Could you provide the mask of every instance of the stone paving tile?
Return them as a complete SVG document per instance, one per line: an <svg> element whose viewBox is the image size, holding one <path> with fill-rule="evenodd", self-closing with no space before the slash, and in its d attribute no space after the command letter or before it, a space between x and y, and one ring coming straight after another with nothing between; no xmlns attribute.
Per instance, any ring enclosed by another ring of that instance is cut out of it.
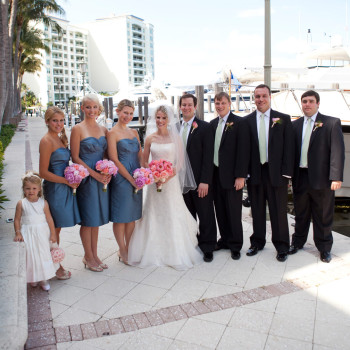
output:
<svg viewBox="0 0 350 350"><path fill-rule="evenodd" d="M81 328L84 341L86 339L90 339L98 337L93 323L87 323L85 324L81 324Z"/></svg>
<svg viewBox="0 0 350 350"><path fill-rule="evenodd" d="M213 312L221 310L221 307L215 302L215 298L211 298L207 299L204 299L203 302L205 306L209 309L210 309L211 312Z"/></svg>
<svg viewBox="0 0 350 350"><path fill-rule="evenodd" d="M234 294L230 294L223 296L214 298L215 302L219 305L221 309L225 309L234 307L239 306L243 305L242 304L239 299L236 298Z"/></svg>
<svg viewBox="0 0 350 350"><path fill-rule="evenodd" d="M53 322L51 321L41 321L43 322L29 323L28 326L28 332L34 332L36 331L49 329L53 328Z"/></svg>
<svg viewBox="0 0 350 350"><path fill-rule="evenodd" d="M257 288L249 290L242 292L244 293L249 297L255 301L255 302L267 299L273 297L266 289L260 287L258 288Z"/></svg>
<svg viewBox="0 0 350 350"><path fill-rule="evenodd" d="M174 316L170 310L168 309L170 308L166 308L162 309L158 309L157 311L160 316L162 319L164 323L172 322L176 320Z"/></svg>
<svg viewBox="0 0 350 350"><path fill-rule="evenodd" d="M59 327L55 328L55 334L57 343L66 342L71 341L71 337L69 327L65 326L67 327Z"/></svg>
<svg viewBox="0 0 350 350"><path fill-rule="evenodd" d="M179 320L187 318L187 315L181 307L177 305L178 306L171 306L168 308L174 316L176 320Z"/></svg>
<svg viewBox="0 0 350 350"><path fill-rule="evenodd" d="M203 301L198 301L191 304L195 307L194 308L200 313L198 314L204 314L210 312L210 309L205 305Z"/></svg>
<svg viewBox="0 0 350 350"><path fill-rule="evenodd" d="M137 325L138 329L141 329L151 327L151 325L145 314L146 313L141 313L133 315L133 317Z"/></svg>
<svg viewBox="0 0 350 350"><path fill-rule="evenodd" d="M118 334L124 333L125 331L125 330L120 320L121 319L113 319L108 321L109 327L113 335Z"/></svg>
<svg viewBox="0 0 350 350"><path fill-rule="evenodd" d="M108 324L108 321L104 320L102 320L94 323L95 329L98 337L109 335L111 335L111 331Z"/></svg>
<svg viewBox="0 0 350 350"><path fill-rule="evenodd" d="M31 332L28 334L28 338L25 347L25 349L31 349L48 345L56 344L56 340L54 331L51 327L51 329L41 330L42 331Z"/></svg>
<svg viewBox="0 0 350 350"><path fill-rule="evenodd" d="M147 318L153 327L154 326L160 325L164 323L157 311L147 311L149 312L145 312L145 314Z"/></svg>
<svg viewBox="0 0 350 350"><path fill-rule="evenodd" d="M72 341L79 341L83 339L83 335L82 333L81 326L79 325L73 325L69 326L70 330L70 334L71 334Z"/></svg>
<svg viewBox="0 0 350 350"><path fill-rule="evenodd" d="M181 308L184 310L188 317L192 317L200 314L193 306L191 303L189 303L181 305Z"/></svg>
<svg viewBox="0 0 350 350"><path fill-rule="evenodd" d="M53 345L49 345L35 348L31 349L33 350L56 350L57 348L57 347L54 343Z"/></svg>
<svg viewBox="0 0 350 350"><path fill-rule="evenodd" d="M121 317L120 320L126 332L130 332L138 329L137 325L133 317L134 316L123 316L125 317Z"/></svg>

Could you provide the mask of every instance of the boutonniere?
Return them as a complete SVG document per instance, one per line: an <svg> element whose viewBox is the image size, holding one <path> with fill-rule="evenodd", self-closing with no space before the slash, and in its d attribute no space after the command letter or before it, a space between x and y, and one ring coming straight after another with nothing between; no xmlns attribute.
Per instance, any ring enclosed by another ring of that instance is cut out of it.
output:
<svg viewBox="0 0 350 350"><path fill-rule="evenodd" d="M235 122L229 122L224 125L226 125L226 129L224 129L228 131L231 130L234 123Z"/></svg>
<svg viewBox="0 0 350 350"><path fill-rule="evenodd" d="M321 128L323 125L323 123L321 122L315 122L313 132L318 128Z"/></svg>
<svg viewBox="0 0 350 350"><path fill-rule="evenodd" d="M191 135L193 131L197 128L198 128L198 125L196 121L195 120L192 124L192 128L191 133Z"/></svg>
<svg viewBox="0 0 350 350"><path fill-rule="evenodd" d="M282 122L280 118L272 118L272 120L273 124L272 124L271 128L273 128L275 124L281 124Z"/></svg>

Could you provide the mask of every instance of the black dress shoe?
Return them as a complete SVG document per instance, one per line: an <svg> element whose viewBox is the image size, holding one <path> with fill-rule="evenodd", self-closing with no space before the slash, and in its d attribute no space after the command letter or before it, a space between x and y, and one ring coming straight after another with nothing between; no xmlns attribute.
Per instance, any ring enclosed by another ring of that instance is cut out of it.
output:
<svg viewBox="0 0 350 350"><path fill-rule="evenodd" d="M216 245L214 249L216 251L223 249L229 249L227 245L220 240L219 240Z"/></svg>
<svg viewBox="0 0 350 350"><path fill-rule="evenodd" d="M257 254L260 249L259 248L255 246L251 246L248 250L246 254L248 256L253 256Z"/></svg>
<svg viewBox="0 0 350 350"><path fill-rule="evenodd" d="M292 245L291 245L288 252L289 255L292 255L298 252L299 249L302 249L302 247L300 248L296 246Z"/></svg>
<svg viewBox="0 0 350 350"><path fill-rule="evenodd" d="M283 253L277 253L276 259L281 262L283 262L287 260L288 256L289 255L285 252L281 252Z"/></svg>
<svg viewBox="0 0 350 350"><path fill-rule="evenodd" d="M235 251L231 251L231 258L234 260L239 260L241 256L240 252Z"/></svg>
<svg viewBox="0 0 350 350"><path fill-rule="evenodd" d="M321 252L320 255L320 257L322 262L328 263L332 260L331 253L329 252L323 251L325 252Z"/></svg>
<svg viewBox="0 0 350 350"><path fill-rule="evenodd" d="M213 261L213 253L211 252L205 252L203 258L203 259L205 262L209 262Z"/></svg>

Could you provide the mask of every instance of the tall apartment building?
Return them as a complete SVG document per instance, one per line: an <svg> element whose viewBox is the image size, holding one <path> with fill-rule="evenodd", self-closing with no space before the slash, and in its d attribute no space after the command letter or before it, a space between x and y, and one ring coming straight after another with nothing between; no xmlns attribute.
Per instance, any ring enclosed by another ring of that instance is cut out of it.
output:
<svg viewBox="0 0 350 350"><path fill-rule="evenodd" d="M89 45L91 86L98 91L107 91L112 92L132 86L142 85L145 79L154 79L154 52L153 25L145 22L141 18L131 15L123 15L99 19L84 25L89 32Z"/></svg>
<svg viewBox="0 0 350 350"><path fill-rule="evenodd" d="M41 72L33 74L25 74L24 81L36 95L44 106L50 101L55 105L65 105L69 97L74 96L82 90L83 84L90 85L95 91L114 92L123 89L140 85L146 80L154 78L154 53L153 26L142 19L132 15L124 15L101 19L82 25L73 25L68 21L53 17L63 29L61 35L52 28L47 27L43 24L38 25L48 40L51 48L50 54L43 53L43 66ZM82 68L83 62L85 69L84 74Z"/></svg>
<svg viewBox="0 0 350 350"><path fill-rule="evenodd" d="M88 37L88 31L81 27L71 25L68 21L53 17L54 20L59 24L62 29L60 35L54 28L46 26L42 23L37 26L42 30L47 40L52 52L48 54L44 52L42 54L43 65L41 71L34 74L25 74L24 81L34 92L39 98L44 106L50 101L55 105L65 105L70 97L74 96L82 89L83 83L89 84L90 80L89 72ZM82 73L82 64L85 63L86 72Z"/></svg>

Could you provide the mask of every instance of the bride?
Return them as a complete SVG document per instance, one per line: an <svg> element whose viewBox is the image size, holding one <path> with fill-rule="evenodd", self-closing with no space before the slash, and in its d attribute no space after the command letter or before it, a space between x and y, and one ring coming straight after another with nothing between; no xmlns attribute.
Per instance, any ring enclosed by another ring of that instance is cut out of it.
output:
<svg viewBox="0 0 350 350"><path fill-rule="evenodd" d="M148 119L143 161L143 166L148 167L150 154L153 160L164 159L173 163L174 175L163 183L161 192L157 192L157 183L147 186L145 198L143 205L143 215L141 220L137 221L130 243L128 253L128 264L141 267L152 266L170 266L179 270L185 270L203 261L196 237L197 233L197 224L185 205L182 194L196 187L191 168L184 149L182 141L177 130L177 121L172 110L169 106L161 105L156 110L153 116Z"/></svg>

